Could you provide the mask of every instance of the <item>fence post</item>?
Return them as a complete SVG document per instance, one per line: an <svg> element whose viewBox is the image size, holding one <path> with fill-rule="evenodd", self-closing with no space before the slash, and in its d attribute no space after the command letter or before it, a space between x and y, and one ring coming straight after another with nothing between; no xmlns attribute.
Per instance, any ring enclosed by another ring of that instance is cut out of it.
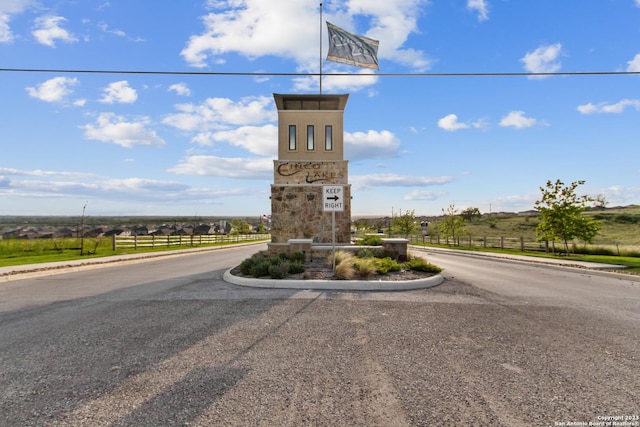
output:
<svg viewBox="0 0 640 427"><path fill-rule="evenodd" d="M468 246L471 247L472 245L472 238L470 234L468 237Z"/></svg>
<svg viewBox="0 0 640 427"><path fill-rule="evenodd" d="M117 241L116 236L114 233L112 236L112 250L115 251L117 250Z"/></svg>
<svg viewBox="0 0 640 427"><path fill-rule="evenodd" d="M485 235L483 238L483 247L486 248L487 246L487 238Z"/></svg>
<svg viewBox="0 0 640 427"><path fill-rule="evenodd" d="M502 235L500 238L500 248L503 249L504 249L504 238Z"/></svg>
<svg viewBox="0 0 640 427"><path fill-rule="evenodd" d="M137 250L137 235L138 234L134 235L134 249Z"/></svg>
<svg viewBox="0 0 640 427"><path fill-rule="evenodd" d="M520 237L520 241L521 251L525 252L524 251L524 237L522 236Z"/></svg>

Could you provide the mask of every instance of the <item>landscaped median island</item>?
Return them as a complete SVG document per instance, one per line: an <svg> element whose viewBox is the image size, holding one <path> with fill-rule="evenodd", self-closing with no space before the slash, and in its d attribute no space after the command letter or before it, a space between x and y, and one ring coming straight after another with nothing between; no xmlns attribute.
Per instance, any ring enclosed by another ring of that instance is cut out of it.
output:
<svg viewBox="0 0 640 427"><path fill-rule="evenodd" d="M388 256L383 249L362 249L355 253L339 250L335 252L335 274L333 266L334 262L332 251L325 259L307 259L306 254L299 252L285 254L271 255L267 252L260 252L245 260L238 266L229 270L225 276L225 280L242 285L263 287L286 288L357 289L362 290L381 289L380 285L367 285L367 283L385 283L384 289L393 289L394 283L398 283L398 289L414 289L434 286L442 283L441 268L432 264L420 257L410 254L406 262L399 262Z"/></svg>

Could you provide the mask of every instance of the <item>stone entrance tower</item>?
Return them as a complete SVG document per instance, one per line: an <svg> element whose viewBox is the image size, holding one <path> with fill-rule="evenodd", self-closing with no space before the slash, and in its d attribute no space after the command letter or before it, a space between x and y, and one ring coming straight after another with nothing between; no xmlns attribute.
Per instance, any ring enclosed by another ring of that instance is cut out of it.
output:
<svg viewBox="0 0 640 427"><path fill-rule="evenodd" d="M351 189L348 183L348 161L344 160L343 151L344 111L349 95L315 95L295 94L289 95L273 94L278 111L278 159L274 161L274 179L271 188L271 206L272 222L270 250L278 251L287 250L278 246L286 246L302 239L319 244L332 244L332 212L325 212L323 204L323 186L341 186L343 191L343 211L335 213L335 244L349 244L351 239Z"/></svg>

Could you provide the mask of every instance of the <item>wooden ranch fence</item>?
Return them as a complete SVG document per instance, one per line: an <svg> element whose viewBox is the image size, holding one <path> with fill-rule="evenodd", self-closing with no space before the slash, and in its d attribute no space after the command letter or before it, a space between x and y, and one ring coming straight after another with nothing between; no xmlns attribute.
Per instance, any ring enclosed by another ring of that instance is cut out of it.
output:
<svg viewBox="0 0 640 427"><path fill-rule="evenodd" d="M138 249L139 248L157 248L177 246L196 246L217 244L247 242L247 241L266 240L270 239L270 234L249 234L247 235L182 235L174 236L170 235L136 236L113 236L113 250L128 248Z"/></svg>
<svg viewBox="0 0 640 427"><path fill-rule="evenodd" d="M538 242L534 240L528 240L523 237L510 238L508 237L479 237L465 236L454 239L437 236L410 236L410 243L422 243L437 244L461 246L509 249L517 249L523 251L542 251L547 252L551 250L548 242Z"/></svg>

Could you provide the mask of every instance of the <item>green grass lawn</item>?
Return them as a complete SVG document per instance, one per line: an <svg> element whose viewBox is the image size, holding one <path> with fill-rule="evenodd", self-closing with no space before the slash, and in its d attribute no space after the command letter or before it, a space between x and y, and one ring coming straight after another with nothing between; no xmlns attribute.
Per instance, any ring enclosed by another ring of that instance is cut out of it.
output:
<svg viewBox="0 0 640 427"><path fill-rule="evenodd" d="M23 240L0 240L0 267L65 261L96 258L137 253L143 253L184 250L199 247L219 246L235 244L231 241L215 244L190 246L190 245L151 248L145 247L113 250L111 239L101 239L85 238L83 256L80 252L80 240L75 238L68 239L45 239Z"/></svg>

